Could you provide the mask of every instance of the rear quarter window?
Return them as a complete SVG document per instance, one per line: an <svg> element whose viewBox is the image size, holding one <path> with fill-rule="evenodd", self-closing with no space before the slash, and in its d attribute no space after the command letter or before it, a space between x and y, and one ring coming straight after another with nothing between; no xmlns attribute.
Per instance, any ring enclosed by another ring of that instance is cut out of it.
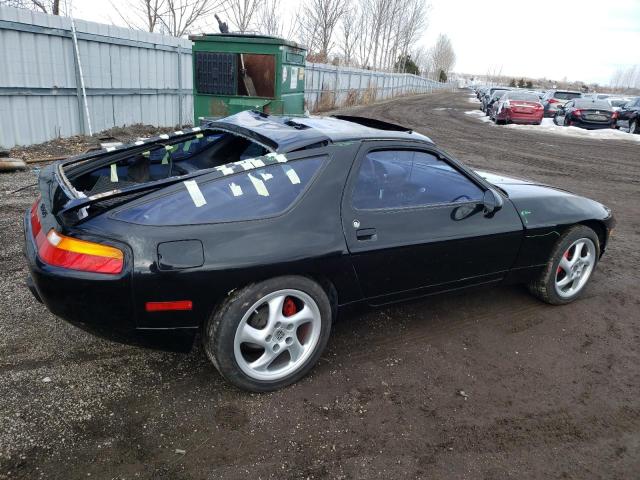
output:
<svg viewBox="0 0 640 480"><path fill-rule="evenodd" d="M137 224L160 226L219 223L260 219L279 215L289 208L304 193L327 158L326 156L317 156L283 163L279 163L209 180L196 178L179 184L176 189L170 193L144 201L116 213L115 218Z"/></svg>

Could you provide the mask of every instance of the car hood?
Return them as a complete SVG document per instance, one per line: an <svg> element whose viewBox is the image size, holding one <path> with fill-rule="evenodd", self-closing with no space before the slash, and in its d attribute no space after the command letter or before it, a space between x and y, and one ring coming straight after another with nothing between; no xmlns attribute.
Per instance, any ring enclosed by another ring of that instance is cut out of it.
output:
<svg viewBox="0 0 640 480"><path fill-rule="evenodd" d="M532 228L574 223L590 220L606 220L611 218L611 212L609 208L594 200L574 194L565 190L528 180L505 176L499 174L481 171L476 171L478 175L506 192L510 201L514 205L521 217L525 227Z"/></svg>

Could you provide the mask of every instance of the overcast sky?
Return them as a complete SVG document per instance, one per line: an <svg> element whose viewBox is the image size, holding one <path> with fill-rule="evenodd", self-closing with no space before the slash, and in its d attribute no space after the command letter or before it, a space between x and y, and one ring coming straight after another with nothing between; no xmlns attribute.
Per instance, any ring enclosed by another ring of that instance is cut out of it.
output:
<svg viewBox="0 0 640 480"><path fill-rule="evenodd" d="M433 44L438 33L445 33L451 38L457 57L455 72L483 74L490 72L511 76L545 77L560 80L564 78L589 82L608 83L615 69L640 63L640 0L479 0L471 1L449 0L424 0L431 4L428 28L420 42L427 47ZM73 0L75 17L105 23L123 23L114 12L108 0ZM295 12L300 0L282 0L288 12ZM126 12L126 0L112 0ZM207 31L217 31L213 25Z"/></svg>

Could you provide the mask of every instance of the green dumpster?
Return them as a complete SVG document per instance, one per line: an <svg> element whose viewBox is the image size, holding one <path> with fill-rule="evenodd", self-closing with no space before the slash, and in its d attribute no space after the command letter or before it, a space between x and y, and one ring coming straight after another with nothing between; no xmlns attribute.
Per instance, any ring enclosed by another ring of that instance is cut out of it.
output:
<svg viewBox="0 0 640 480"><path fill-rule="evenodd" d="M275 37L245 34L226 33L197 35L189 37L193 41L194 123L199 124L204 118L220 118L245 110L257 110L271 114L304 115L304 85L306 49L293 42Z"/></svg>

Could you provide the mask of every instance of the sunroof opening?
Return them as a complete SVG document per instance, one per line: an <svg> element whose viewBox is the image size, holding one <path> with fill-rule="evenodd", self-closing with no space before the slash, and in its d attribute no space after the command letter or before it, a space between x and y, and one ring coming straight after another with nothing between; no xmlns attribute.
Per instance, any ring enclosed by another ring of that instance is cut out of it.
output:
<svg viewBox="0 0 640 480"><path fill-rule="evenodd" d="M333 117L338 119L355 123L368 127L383 130L391 131L412 132L412 129L380 120L357 116L341 115L334 115Z"/></svg>

